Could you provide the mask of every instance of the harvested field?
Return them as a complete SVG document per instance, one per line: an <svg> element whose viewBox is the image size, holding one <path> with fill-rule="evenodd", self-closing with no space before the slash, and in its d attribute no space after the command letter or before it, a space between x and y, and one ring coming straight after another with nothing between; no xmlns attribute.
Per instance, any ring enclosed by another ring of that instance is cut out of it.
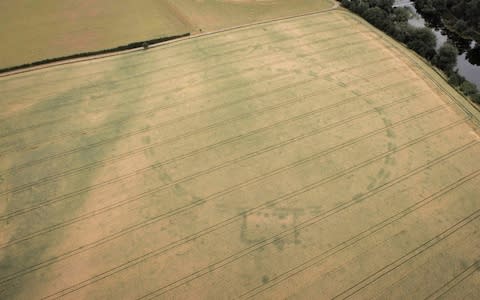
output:
<svg viewBox="0 0 480 300"><path fill-rule="evenodd" d="M129 0L120 2L112 0L93 1L61 0L46 0L38 1L16 0L8 0L0 2L0 17L2 21L2 26L0 30L0 40L5 44L0 53L0 69L45 59L111 48L137 41L146 40L189 32L192 28L178 19L165 0Z"/></svg>
<svg viewBox="0 0 480 300"><path fill-rule="evenodd" d="M335 2L328 0L297 0L293 1L287 0L170 0L171 9L175 12L178 18L191 25L194 31L210 31L243 24L302 14L321 11L332 7Z"/></svg>
<svg viewBox="0 0 480 300"><path fill-rule="evenodd" d="M0 295L5 299L60 298L74 299L227 298L383 298L468 297L479 293L480 225L480 142L477 125L478 116L456 92L420 59L349 13L332 11L324 13L182 40L161 47L93 61L72 64L0 78L1 101L0 146Z"/></svg>
<svg viewBox="0 0 480 300"><path fill-rule="evenodd" d="M148 40L190 32L194 34L200 31L212 30L259 21L322 10L334 6L331 0L266 0L260 1L246 0L129 0L120 2L112 0L95 1L57 0L28 1L23 0L5 0L0 3L0 17L2 24L0 31L0 41L7 45L0 50L0 69L52 58L112 48L134 42Z"/></svg>

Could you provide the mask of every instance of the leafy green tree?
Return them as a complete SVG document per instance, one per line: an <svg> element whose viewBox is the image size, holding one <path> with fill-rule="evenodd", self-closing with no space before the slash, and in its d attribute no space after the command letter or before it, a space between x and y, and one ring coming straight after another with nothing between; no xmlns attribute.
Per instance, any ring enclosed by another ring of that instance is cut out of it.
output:
<svg viewBox="0 0 480 300"><path fill-rule="evenodd" d="M408 8L404 7L396 7L393 11L393 18L394 22L406 23L412 15L412 13Z"/></svg>
<svg viewBox="0 0 480 300"><path fill-rule="evenodd" d="M474 39L478 42L480 42L480 0L415 0L415 4L418 10L424 14L441 18L441 22L449 28L452 29L458 34L467 39Z"/></svg>
<svg viewBox="0 0 480 300"><path fill-rule="evenodd" d="M448 82L452 85L458 87L462 85L462 84L466 79L462 76L460 75L456 72L451 72L453 73L449 74L449 78Z"/></svg>
<svg viewBox="0 0 480 300"><path fill-rule="evenodd" d="M466 57L471 64L475 65L480 66L480 44L478 44L473 48L468 50L466 56Z"/></svg>
<svg viewBox="0 0 480 300"><path fill-rule="evenodd" d="M342 0L341 3L342 6L348 9L352 8L351 7L351 1L349 0Z"/></svg>
<svg viewBox="0 0 480 300"><path fill-rule="evenodd" d="M456 47L450 43L447 42L442 45L439 49L437 54L434 59L433 63L448 74L452 73L454 67L456 66L457 62L458 51Z"/></svg>
<svg viewBox="0 0 480 300"><path fill-rule="evenodd" d="M383 30L387 29L388 25L388 21L389 21L387 12L386 12L382 9L378 7L373 7L366 10L363 16L368 22L372 24L378 28Z"/></svg>
<svg viewBox="0 0 480 300"><path fill-rule="evenodd" d="M361 0L357 1L351 1L350 8L352 11L362 16L364 14L366 10L370 8L368 4L365 2Z"/></svg>
<svg viewBox="0 0 480 300"><path fill-rule="evenodd" d="M392 13L393 12L393 8L394 0L374 0L369 2L371 2L370 8L371 7L377 7L383 10L388 13Z"/></svg>
<svg viewBox="0 0 480 300"><path fill-rule="evenodd" d="M475 85L470 82L453 70L456 65L458 50L452 43L445 43L436 53L436 38L432 30L426 27L422 28L417 28L408 24L411 13L408 9L402 8L393 8L394 0L341 0L342 6L361 16L370 23L393 37L399 41L403 42L411 49L415 51L433 63L446 72L449 77L449 83L460 88L463 93L468 96L475 102L480 103L480 94ZM480 28L480 0L415 0L416 7L421 9L423 13L431 13L433 14L449 12L455 16L453 24L457 30L472 36L476 35L480 36L480 29L477 33L474 28ZM472 22L476 22L477 27L471 26ZM472 52L472 60L477 52ZM459 17L460 14L465 14L465 18Z"/></svg>
<svg viewBox="0 0 480 300"><path fill-rule="evenodd" d="M480 93L477 92L477 93L471 96L472 99L475 103L480 104Z"/></svg>
<svg viewBox="0 0 480 300"><path fill-rule="evenodd" d="M416 28L410 26L408 30L408 35L406 43L408 47L429 60L433 59L436 54L435 48L436 46L436 38L432 30L426 27L422 28Z"/></svg>
<svg viewBox="0 0 480 300"><path fill-rule="evenodd" d="M460 86L460 89L465 95L470 96L474 95L478 93L478 91L475 85L468 81L464 81Z"/></svg>

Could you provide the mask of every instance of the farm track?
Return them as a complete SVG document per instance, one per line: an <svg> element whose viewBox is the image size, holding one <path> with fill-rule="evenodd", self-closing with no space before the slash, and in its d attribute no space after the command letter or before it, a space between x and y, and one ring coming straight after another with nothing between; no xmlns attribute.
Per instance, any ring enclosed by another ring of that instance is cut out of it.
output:
<svg viewBox="0 0 480 300"><path fill-rule="evenodd" d="M476 113L425 63L349 13L335 11L243 28L174 42L147 52L126 54L124 65L120 56L85 64L62 66L19 76L5 79L7 104L17 97L19 110L6 111L2 125L0 156L0 254L5 270L0 277L0 291L7 298L29 298L28 287L35 287L37 298L130 298L134 299L173 298L260 298L309 297L336 298L387 296L400 299L402 290L417 298L463 295L474 292L473 279L480 258L475 251L480 212L480 164L474 159L480 150ZM22 87L42 72L46 73L45 90L27 97ZM36 101L52 100L59 92L69 96L37 107ZM67 74L64 84L73 90L56 87L63 80L55 74ZM91 78L92 84L74 86L81 78ZM158 68L163 53L172 63ZM90 124L75 121L101 115ZM250 44L254 42L262 47L250 53ZM108 85L110 94L100 93ZM466 241L453 248L459 238ZM87 108L81 103L90 96ZM434 273L436 280L424 281Z"/></svg>

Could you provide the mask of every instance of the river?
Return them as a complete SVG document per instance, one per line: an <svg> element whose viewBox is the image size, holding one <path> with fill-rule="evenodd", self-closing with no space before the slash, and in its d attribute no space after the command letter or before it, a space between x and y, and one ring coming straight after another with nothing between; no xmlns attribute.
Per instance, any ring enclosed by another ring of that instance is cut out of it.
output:
<svg viewBox="0 0 480 300"><path fill-rule="evenodd" d="M472 54L478 55L479 54L471 50L475 47L475 42L463 39L459 37L445 28L443 28L438 23L434 25L426 21L416 10L413 2L409 0L396 0L394 6L397 7L409 7L415 15L408 21L412 26L419 27L428 27L432 29L437 39L437 48L439 47L448 40L452 41L456 45L459 50L459 54L457 58L457 63L458 73L474 84L480 89L480 61L476 58L472 58Z"/></svg>

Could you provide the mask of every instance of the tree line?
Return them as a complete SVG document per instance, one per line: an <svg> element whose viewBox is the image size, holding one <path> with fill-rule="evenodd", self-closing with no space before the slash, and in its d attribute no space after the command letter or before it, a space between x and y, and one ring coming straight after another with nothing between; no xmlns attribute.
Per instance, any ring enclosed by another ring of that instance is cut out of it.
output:
<svg viewBox="0 0 480 300"><path fill-rule="evenodd" d="M475 102L480 104L480 94L476 86L467 80L455 70L457 62L458 50L452 43L446 42L437 50L436 47L436 38L431 29L426 27L420 28L415 27L409 24L408 20L411 16L411 12L408 8L402 7L393 7L394 0L341 0L342 6L359 15L373 25L386 33L398 41L403 43L409 48L413 50L439 68L445 72L449 79L449 83L459 88L465 95L469 97ZM429 0L432 1L443 1L441 0Z"/></svg>
<svg viewBox="0 0 480 300"><path fill-rule="evenodd" d="M415 6L418 12L420 12L425 20L429 23L430 27L445 29L444 32L448 37L454 43L461 53L466 53L465 58L472 64L480 66L480 0L415 0ZM472 49L472 39L476 42Z"/></svg>

